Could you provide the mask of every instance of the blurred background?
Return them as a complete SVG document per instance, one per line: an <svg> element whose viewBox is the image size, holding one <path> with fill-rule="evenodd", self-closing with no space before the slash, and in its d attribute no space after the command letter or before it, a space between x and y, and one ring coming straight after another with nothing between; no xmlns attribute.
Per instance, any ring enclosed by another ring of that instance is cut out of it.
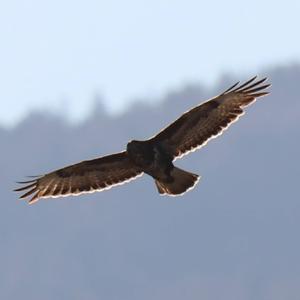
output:
<svg viewBox="0 0 300 300"><path fill-rule="evenodd" d="M300 59L299 20L300 2L291 0L280 2L254 0L250 3L231 0L225 2L209 1L136 1L59 1L13 0L0 3L0 79L2 83L0 90L0 194L1 198L0 221L0 299L129 299L157 300L162 299L230 299L260 300L299 299L300 291L300 204L299 194L300 162ZM72 163L122 150L130 139L147 139L189 108L221 92L236 81L247 79L257 74L268 77L272 85L271 94L247 109L248 113L219 138L212 141L203 149L176 162L180 167L203 176L195 189L180 198L159 197L151 177L144 176L129 184L91 195L40 201L32 207L17 199L18 195L11 191L16 187L15 181L24 180L25 176L41 174Z"/></svg>

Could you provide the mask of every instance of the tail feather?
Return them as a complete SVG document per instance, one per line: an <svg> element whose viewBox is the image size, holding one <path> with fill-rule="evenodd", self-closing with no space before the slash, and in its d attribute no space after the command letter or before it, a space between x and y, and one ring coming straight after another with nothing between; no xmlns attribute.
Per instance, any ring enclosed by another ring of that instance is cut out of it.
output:
<svg viewBox="0 0 300 300"><path fill-rule="evenodd" d="M167 182L163 181L155 180L156 185L159 193L163 195L163 194L167 194L171 196L175 196L184 194L186 192L194 187L198 181L199 181L200 177L199 175L188 172L176 167L174 167L170 174L173 180Z"/></svg>

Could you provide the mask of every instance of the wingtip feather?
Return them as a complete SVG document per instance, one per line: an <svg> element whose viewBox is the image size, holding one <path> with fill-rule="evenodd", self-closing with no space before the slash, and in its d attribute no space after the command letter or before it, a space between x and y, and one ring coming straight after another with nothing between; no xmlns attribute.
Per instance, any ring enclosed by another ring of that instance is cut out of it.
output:
<svg viewBox="0 0 300 300"><path fill-rule="evenodd" d="M24 184L36 182L36 180L30 180L28 181L18 181L15 183L20 184Z"/></svg>
<svg viewBox="0 0 300 300"><path fill-rule="evenodd" d="M25 190L35 186L37 184L35 182L29 185L24 186L13 190L13 191L17 192Z"/></svg>
<svg viewBox="0 0 300 300"><path fill-rule="evenodd" d="M38 203L39 197L39 193L37 193L28 201L28 205L31 205L36 203L37 201Z"/></svg>
<svg viewBox="0 0 300 300"><path fill-rule="evenodd" d="M36 187L34 188L20 196L20 199L26 198L28 196L32 194L37 190Z"/></svg>
<svg viewBox="0 0 300 300"><path fill-rule="evenodd" d="M230 87L225 91L222 93L225 94L229 92L235 88L240 82L239 80L238 82L237 82Z"/></svg>

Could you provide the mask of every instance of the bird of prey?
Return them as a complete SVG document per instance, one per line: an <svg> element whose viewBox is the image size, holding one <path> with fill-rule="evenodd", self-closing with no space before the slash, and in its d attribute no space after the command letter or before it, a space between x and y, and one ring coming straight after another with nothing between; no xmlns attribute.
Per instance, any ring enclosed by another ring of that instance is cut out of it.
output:
<svg viewBox="0 0 300 300"><path fill-rule="evenodd" d="M30 204L34 203L42 198L66 196L105 190L117 185L133 180L145 173L153 177L159 194L174 196L181 195L195 186L200 177L196 174L191 173L174 166L173 161L205 145L209 140L218 136L244 113L243 109L260 97L269 94L266 90L270 85L265 83L267 77L260 80L255 77L240 85L238 82L222 93L215 97L197 106L186 112L176 120L150 139L142 141L133 140L128 143L126 149L122 152L74 164L27 181L18 182L25 185L14 191L27 191L19 198L25 198L31 195Z"/></svg>

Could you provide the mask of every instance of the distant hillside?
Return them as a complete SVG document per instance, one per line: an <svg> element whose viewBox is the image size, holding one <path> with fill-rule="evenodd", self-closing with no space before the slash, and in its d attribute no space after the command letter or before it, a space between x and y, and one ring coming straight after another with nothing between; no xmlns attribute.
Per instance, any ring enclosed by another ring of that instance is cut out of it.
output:
<svg viewBox="0 0 300 300"><path fill-rule="evenodd" d="M268 75L272 84L271 95L249 107L245 116L221 137L210 142L205 148L175 163L203 176L197 187L183 197L175 198L159 197L152 179L145 176L131 183L100 193L85 196L41 201L32 207L16 200L18 195L12 192L16 181L24 179L25 175L41 174L68 164L122 150L130 139L147 139L186 110L221 91L237 79L230 76L224 78L211 90L193 84L167 94L155 105L136 103L120 116L112 117L98 103L89 118L79 125L72 126L58 116L33 112L12 129L0 128L1 153L0 160L1 203L0 218L0 299L36 299L135 300L228 299L265 300L298 299L300 292L300 241L299 237L300 219L299 181L300 177L299 155L300 151L300 65L265 69L261 75Z"/></svg>

